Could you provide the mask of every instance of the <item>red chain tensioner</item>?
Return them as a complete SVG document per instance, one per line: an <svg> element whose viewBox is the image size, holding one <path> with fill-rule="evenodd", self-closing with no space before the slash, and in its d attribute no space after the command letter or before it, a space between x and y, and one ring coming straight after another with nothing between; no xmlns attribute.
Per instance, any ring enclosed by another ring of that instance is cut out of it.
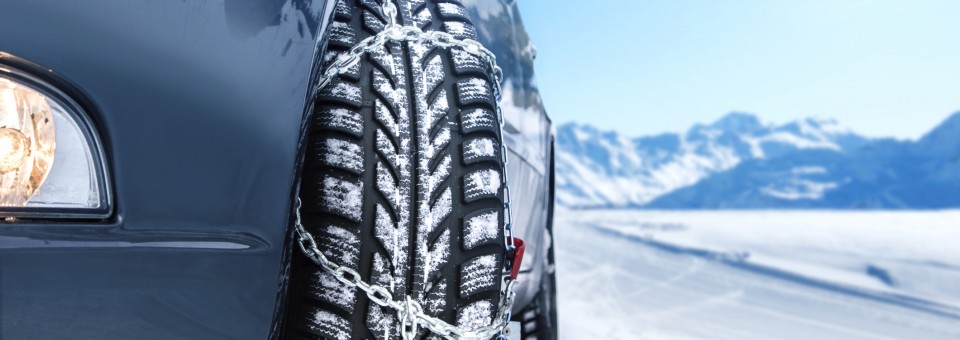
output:
<svg viewBox="0 0 960 340"><path fill-rule="evenodd" d="M517 277L520 270L524 252L525 246L524 242L519 238L513 236L514 250L508 253L507 255L512 263L512 267L510 277L511 280L515 280Z"/></svg>

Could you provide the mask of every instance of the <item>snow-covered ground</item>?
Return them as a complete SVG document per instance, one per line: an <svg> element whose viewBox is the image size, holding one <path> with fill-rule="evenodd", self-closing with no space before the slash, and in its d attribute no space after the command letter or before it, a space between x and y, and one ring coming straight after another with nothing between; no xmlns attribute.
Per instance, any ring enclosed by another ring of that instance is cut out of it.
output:
<svg viewBox="0 0 960 340"><path fill-rule="evenodd" d="M580 210L556 212L556 232L561 336L566 339L656 339L689 338L734 339L837 338L960 339L960 211L919 212L719 211L673 211Z"/></svg>

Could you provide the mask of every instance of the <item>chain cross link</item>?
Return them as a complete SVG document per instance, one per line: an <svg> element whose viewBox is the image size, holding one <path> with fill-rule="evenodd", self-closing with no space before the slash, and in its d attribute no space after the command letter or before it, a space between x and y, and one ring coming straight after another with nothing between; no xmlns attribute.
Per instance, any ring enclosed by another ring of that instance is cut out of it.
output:
<svg viewBox="0 0 960 340"><path fill-rule="evenodd" d="M447 339L469 339L486 340L496 336L504 340L505 330L511 318L511 311L515 296L513 289L516 281L509 278L510 268L508 263L504 263L504 283L496 316L491 324L472 330L462 330L444 321L424 313L423 308L411 296L405 296L402 301L397 301L387 288L366 283L358 272L349 267L341 266L331 261L320 251L314 238L301 223L301 201L297 197L295 227L301 251L312 261L345 285L362 290L370 301L380 306L394 309L401 324L403 339L413 339L418 331L418 325L422 325L432 332ZM478 58L488 65L492 83L501 138L503 134L504 116L499 102L502 98L501 85L503 77L502 69L497 65L495 55L476 40L457 38L451 34L440 31L423 32L419 27L398 25L397 20L397 8L392 0L384 0L380 9L388 23L380 33L362 40L346 52L339 55L321 74L321 78L313 92L314 96L331 83L335 77L356 65L364 55L391 42L408 42L435 46L443 48L458 48ZM513 239L510 187L507 178L508 153L506 146L501 140L500 151L504 171L501 177L501 185L503 189L504 229L504 243L508 253L515 251Z"/></svg>

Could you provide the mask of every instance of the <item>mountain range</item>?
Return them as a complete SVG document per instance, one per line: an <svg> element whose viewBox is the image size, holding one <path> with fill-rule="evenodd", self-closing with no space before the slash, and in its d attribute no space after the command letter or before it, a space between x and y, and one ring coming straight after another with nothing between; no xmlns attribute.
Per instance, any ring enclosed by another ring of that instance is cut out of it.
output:
<svg viewBox="0 0 960 340"><path fill-rule="evenodd" d="M731 113L710 124L698 124L685 132L630 138L613 131L602 131L589 125L570 123L557 127L556 195L559 205L577 208L734 209L775 208L924 209L960 207L960 111L916 141L864 137L842 126L832 119L807 118L780 125L764 123L755 114Z"/></svg>

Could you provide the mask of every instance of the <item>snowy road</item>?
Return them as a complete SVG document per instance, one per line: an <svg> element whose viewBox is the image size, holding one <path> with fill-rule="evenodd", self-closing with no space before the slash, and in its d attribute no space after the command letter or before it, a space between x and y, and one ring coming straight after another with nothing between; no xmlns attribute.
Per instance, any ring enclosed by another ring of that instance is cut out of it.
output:
<svg viewBox="0 0 960 340"><path fill-rule="evenodd" d="M949 296L951 291L960 294L960 270L930 261L949 276L938 274L929 277L945 277L941 282L930 282L931 289L915 289L906 293L893 287L886 290L839 275L828 276L822 281L807 267L815 267L816 261L798 261L796 273L788 267L768 267L766 263L784 263L771 260L754 264L748 260L739 259L736 251L725 257L710 251L658 241L676 229L677 233L704 234L696 226L724 216L698 216L695 222L686 221L679 215L665 217L681 222L657 224L660 230L644 237L625 237L605 227L615 223L597 216L607 216L607 212L561 212L556 217L558 275L561 336L566 339L663 339L686 338L737 339L779 339L792 338L815 339L960 339L960 310L950 301L935 301L907 294L914 291L927 292L929 296ZM812 249L811 245L800 243L795 248L815 251L818 261L823 256L848 257ZM644 213L620 213L619 220L648 220ZM896 244L876 248L895 254L899 251ZM894 273L916 271L930 273L913 267L898 268ZM737 244L737 249L754 250L748 246ZM773 253L789 246L776 246Z"/></svg>

